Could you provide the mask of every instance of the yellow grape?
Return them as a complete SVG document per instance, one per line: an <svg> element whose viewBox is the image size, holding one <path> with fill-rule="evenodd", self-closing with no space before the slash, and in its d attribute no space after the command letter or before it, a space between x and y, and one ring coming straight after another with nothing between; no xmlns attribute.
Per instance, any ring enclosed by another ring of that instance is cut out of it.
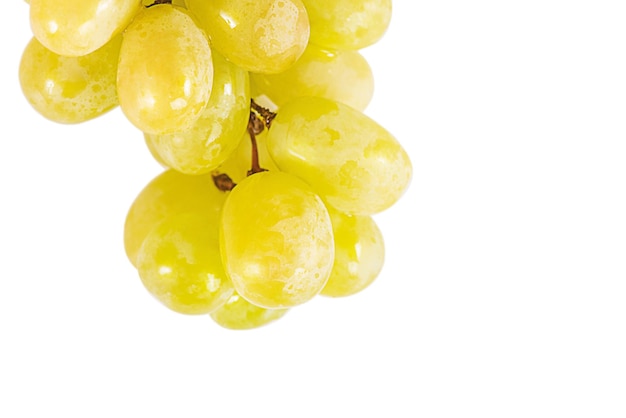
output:
<svg viewBox="0 0 626 418"><path fill-rule="evenodd" d="M303 97L294 99L280 108L269 132L267 142L268 150L274 161L281 170L296 175L305 181L330 205L341 212L366 215L379 212L389 207L399 199L410 182L412 167L407 153L391 134L374 121L362 113L346 105L322 98Z"/></svg>
<svg viewBox="0 0 626 418"><path fill-rule="evenodd" d="M329 279L321 293L326 296L339 297L351 295L360 291L367 287L376 279L382 268L384 260L384 243L382 235L374 220L370 216L348 215L330 210L331 222L332 222L335 245L335 258L333 268Z"/></svg>
<svg viewBox="0 0 626 418"><path fill-rule="evenodd" d="M148 291L166 306L177 312L187 314L203 314L210 313L228 301L233 292L233 287L222 266L219 247L219 226L217 222L201 213L184 213L168 217L154 228L146 237L139 250L137 257L137 267L141 280Z"/></svg>
<svg viewBox="0 0 626 418"><path fill-rule="evenodd" d="M118 69L117 86L120 106L128 119L143 132L153 134L166 134L188 129L198 118L205 107L210 96L213 76L213 68L210 49L206 37L185 10L168 4L162 4L142 10L124 32Z"/></svg>
<svg viewBox="0 0 626 418"><path fill-rule="evenodd" d="M194 14L211 40L211 45L229 60L239 66L249 71L264 73L277 73L285 70L296 62L306 47L309 36L309 22L306 10L301 0L186 0L187 7Z"/></svg>
<svg viewBox="0 0 626 418"><path fill-rule="evenodd" d="M334 255L332 228L328 213L321 200L304 182L286 173L268 171L255 174L241 181L229 194L223 208L220 235L221 252L225 270L231 279L236 291L243 297L255 305L271 309L291 307L306 302L319 293L328 279L332 266Z"/></svg>
<svg viewBox="0 0 626 418"><path fill-rule="evenodd" d="M121 32L130 22L141 6L141 0L30 0L30 18L31 26L34 36L47 48L60 55L69 56L80 56L88 54L98 49L107 43L112 37Z"/></svg>
<svg viewBox="0 0 626 418"><path fill-rule="evenodd" d="M31 105L41 114L51 120L62 123L79 123L99 116L117 105L116 84L117 63L121 44L121 35L118 35L98 50L82 57L69 57L61 56L47 49L34 37L24 49L20 64L19 77L23 93Z"/></svg>
<svg viewBox="0 0 626 418"><path fill-rule="evenodd" d="M251 74L251 79L258 93L266 94L276 105L281 106L292 98L303 96L318 96L341 102L360 110L364 110L373 96L374 82L372 72L366 60L356 51L333 51L321 48L315 45L310 44L296 64L280 74Z"/></svg>
<svg viewBox="0 0 626 418"><path fill-rule="evenodd" d="M207 105L199 117L189 129L171 134L157 135L145 134L146 140L168 166L186 174L201 174L209 172L223 163L236 148L240 141L248 123L250 109L250 100L248 74L216 53L213 53L214 75L212 93Z"/></svg>
<svg viewBox="0 0 626 418"><path fill-rule="evenodd" d="M267 309L252 304L235 292L228 301L210 314L211 318L222 327L230 329L241 330L257 328L267 324L280 318L289 310L287 309Z"/></svg>
<svg viewBox="0 0 626 418"><path fill-rule="evenodd" d="M302 0L306 7L309 14L311 29L310 42L323 47L340 50L355 50L363 48L372 44L382 37L388 26L391 18L392 0Z"/></svg>
<svg viewBox="0 0 626 418"><path fill-rule="evenodd" d="M190 176L179 173L173 170L164 172L151 181L138 195L129 210L126 218L124 230L124 242L126 254L133 265L136 265L137 253L145 238L152 229L163 220L173 215L188 212L203 213L206 218L214 222L218 221L226 195L215 187L211 175Z"/></svg>

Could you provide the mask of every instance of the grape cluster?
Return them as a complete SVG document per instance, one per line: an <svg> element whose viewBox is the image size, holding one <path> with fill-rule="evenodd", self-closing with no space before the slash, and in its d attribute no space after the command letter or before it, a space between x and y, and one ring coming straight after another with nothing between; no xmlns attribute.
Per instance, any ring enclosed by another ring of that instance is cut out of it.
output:
<svg viewBox="0 0 626 418"><path fill-rule="evenodd" d="M148 291L173 311L188 314L209 314L219 325L234 329L254 328L280 318L286 311L320 294L334 297L351 295L367 287L380 273L384 256L383 237L371 216L395 204L409 184L412 168L406 152L392 135L362 112L372 98L373 80L370 68L358 50L377 41L388 27L392 0L61 0L30 0L30 20L34 36L24 51L19 72L23 93L35 109L49 119L63 123L77 123L92 119L119 105L127 119L143 133L149 151L166 169L140 192L127 214L124 235L125 250Z"/></svg>

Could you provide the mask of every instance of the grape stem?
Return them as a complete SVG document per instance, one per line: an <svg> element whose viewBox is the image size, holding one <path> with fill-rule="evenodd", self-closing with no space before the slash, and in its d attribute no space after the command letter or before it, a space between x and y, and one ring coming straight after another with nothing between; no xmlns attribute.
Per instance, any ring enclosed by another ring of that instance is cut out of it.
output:
<svg viewBox="0 0 626 418"><path fill-rule="evenodd" d="M267 129L269 129L274 118L276 117L277 113L270 111L270 110L259 105L251 98L251 109L258 113L263 120Z"/></svg>
<svg viewBox="0 0 626 418"><path fill-rule="evenodd" d="M259 118L255 112L251 110L249 118L248 125L247 129L250 137L252 151L251 162L251 169L247 173L248 177L249 176L256 173L262 172L267 170L261 167L259 163L258 151L258 147L256 139L256 135L260 134L263 131L264 127L263 121Z"/></svg>
<svg viewBox="0 0 626 418"><path fill-rule="evenodd" d="M163 4L171 4L172 2L172 0L156 0L151 4L146 6L146 8L147 8L158 5Z"/></svg>
<svg viewBox="0 0 626 418"><path fill-rule="evenodd" d="M212 172L212 178L215 185L220 191L230 191L237 185L226 173Z"/></svg>

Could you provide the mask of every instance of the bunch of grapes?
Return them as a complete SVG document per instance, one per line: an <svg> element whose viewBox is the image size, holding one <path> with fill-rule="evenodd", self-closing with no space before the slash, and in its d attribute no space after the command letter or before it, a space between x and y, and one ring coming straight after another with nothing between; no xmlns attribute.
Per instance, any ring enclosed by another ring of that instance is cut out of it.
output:
<svg viewBox="0 0 626 418"><path fill-rule="evenodd" d="M280 318L286 311L320 294L334 297L351 295L367 287L380 273L384 256L383 237L371 216L393 205L408 186L412 170L408 155L392 135L362 112L372 97L373 81L369 66L358 50L377 41L388 27L392 0L93 0L30 0L30 20L34 36L23 53L19 74L24 95L38 112L56 122L77 123L92 119L119 105L128 120L142 132L149 150L167 170L146 186L131 206L125 223L125 250L146 288L167 307L184 314L209 314L221 326L236 329L254 328Z"/></svg>

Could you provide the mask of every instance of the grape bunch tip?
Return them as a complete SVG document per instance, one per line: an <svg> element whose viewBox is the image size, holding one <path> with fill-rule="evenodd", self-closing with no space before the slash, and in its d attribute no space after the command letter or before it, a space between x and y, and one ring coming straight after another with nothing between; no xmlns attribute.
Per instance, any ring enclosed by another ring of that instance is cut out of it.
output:
<svg viewBox="0 0 626 418"><path fill-rule="evenodd" d="M394 205L407 189L413 172L409 156L395 137L363 112L373 96L373 72L359 51L381 39L391 20L392 0L82 0L27 0L33 37L22 54L18 77L25 97L36 111L52 121L68 124L87 122L119 106L127 119L142 133L148 150L165 169L142 190L131 205L124 226L124 249L146 289L163 305L181 314L206 315L226 329L251 329L266 325L317 296L345 297L362 291L378 277L384 263L384 239L372 216Z"/></svg>

